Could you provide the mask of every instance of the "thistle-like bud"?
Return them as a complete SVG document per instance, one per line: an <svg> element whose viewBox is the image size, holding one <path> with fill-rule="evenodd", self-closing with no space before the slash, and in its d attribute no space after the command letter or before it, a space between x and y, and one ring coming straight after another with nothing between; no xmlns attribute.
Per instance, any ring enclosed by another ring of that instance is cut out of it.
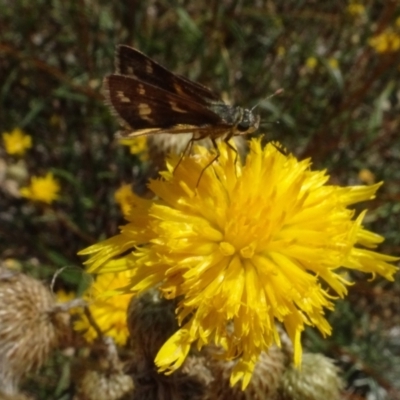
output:
<svg viewBox="0 0 400 400"><path fill-rule="evenodd" d="M203 357L195 355L188 356L182 368L169 375L158 373L153 361L157 352L166 341L178 328L174 313L175 307L175 302L160 298L157 291L152 290L140 296L132 299L128 311L128 327L131 337L131 345L134 351L134 355L131 361L131 372L134 378L135 388L133 400L155 400L159 399L194 400L203 400L207 383L212 380L210 373L206 366L206 361Z"/></svg>
<svg viewBox="0 0 400 400"><path fill-rule="evenodd" d="M208 390L207 400L276 400L280 383L285 367L285 356L278 346L272 346L267 353L265 352L261 353L260 357L256 365L250 382L246 389L243 391L238 383L232 387L229 382L232 369L235 365L235 361L230 362L213 360L211 362L210 368L214 379Z"/></svg>
<svg viewBox="0 0 400 400"><path fill-rule="evenodd" d="M343 383L339 375L339 370L330 359L320 354L315 354L305 353L303 356L301 367L290 366L285 372L282 378L281 387L280 391L282 400L319 400L323 399L330 400L338 400L341 398L340 393L343 387Z"/></svg>
<svg viewBox="0 0 400 400"><path fill-rule="evenodd" d="M92 359L88 362L80 360L73 374L73 379L76 384L76 394L73 400L131 400L133 395L134 386L132 377L124 372L123 365L119 358L115 344L110 337L105 337L101 346L92 348Z"/></svg>
<svg viewBox="0 0 400 400"><path fill-rule="evenodd" d="M132 398L133 382L131 377L120 372L107 373L101 371L87 370L83 375L79 385L77 388L77 393L74 400L117 400L130 399Z"/></svg>
<svg viewBox="0 0 400 400"><path fill-rule="evenodd" d="M138 357L142 357L152 364L157 353L161 347L172 334L178 330L178 326L175 317L175 302L166 300L160 297L157 290L151 290L140 296L133 297L128 308L128 328L130 335L131 345Z"/></svg>
<svg viewBox="0 0 400 400"><path fill-rule="evenodd" d="M5 394L5 393L0 390L0 399L3 400L35 400L31 397L29 397L22 393Z"/></svg>

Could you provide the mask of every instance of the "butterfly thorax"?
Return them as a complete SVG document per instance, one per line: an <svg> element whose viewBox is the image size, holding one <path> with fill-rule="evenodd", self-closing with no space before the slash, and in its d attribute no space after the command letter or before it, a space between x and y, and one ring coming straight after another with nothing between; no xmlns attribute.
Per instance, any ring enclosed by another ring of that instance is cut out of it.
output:
<svg viewBox="0 0 400 400"><path fill-rule="evenodd" d="M257 130L259 126L260 120L260 116L253 113L252 110L243 108L238 106L231 106L221 103L217 103L210 106L211 110L218 114L221 118L230 128L230 136L245 135L253 132Z"/></svg>

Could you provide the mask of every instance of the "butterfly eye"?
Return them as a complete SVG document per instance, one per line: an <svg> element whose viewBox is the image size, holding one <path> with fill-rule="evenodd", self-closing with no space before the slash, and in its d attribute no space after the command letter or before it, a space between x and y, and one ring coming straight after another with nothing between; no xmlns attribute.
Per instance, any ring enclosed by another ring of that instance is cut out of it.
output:
<svg viewBox="0 0 400 400"><path fill-rule="evenodd" d="M247 118L246 120L242 120L236 127L237 130L241 132L245 132L248 131L251 126L250 122Z"/></svg>
<svg viewBox="0 0 400 400"><path fill-rule="evenodd" d="M238 124L236 126L236 130L243 133L249 132L249 133L257 129L258 127L259 122L259 118L254 116L254 114L249 110L245 109L243 113L242 117Z"/></svg>

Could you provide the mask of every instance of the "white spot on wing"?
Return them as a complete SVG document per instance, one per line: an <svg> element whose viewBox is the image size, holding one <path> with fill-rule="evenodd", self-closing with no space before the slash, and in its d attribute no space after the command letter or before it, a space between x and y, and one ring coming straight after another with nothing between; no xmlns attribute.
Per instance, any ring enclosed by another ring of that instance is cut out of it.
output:
<svg viewBox="0 0 400 400"><path fill-rule="evenodd" d="M181 95L185 95L185 93L182 89L180 85L176 83L174 83L174 87L177 93Z"/></svg>
<svg viewBox="0 0 400 400"><path fill-rule="evenodd" d="M176 112L183 113L187 113L187 111L183 109L179 108L179 107L175 101L170 100L169 103L171 107L171 109L175 111Z"/></svg>
<svg viewBox="0 0 400 400"><path fill-rule="evenodd" d="M123 91L117 91L117 96L122 103L131 103L131 100L127 97L125 95Z"/></svg>
<svg viewBox="0 0 400 400"><path fill-rule="evenodd" d="M149 74L153 74L153 68L151 63L150 62L146 62L146 72Z"/></svg>
<svg viewBox="0 0 400 400"><path fill-rule="evenodd" d="M139 103L138 107L139 109L139 113L142 117L142 115L147 115L151 114L152 111L149 105L145 103Z"/></svg>
<svg viewBox="0 0 400 400"><path fill-rule="evenodd" d="M148 104L144 103L139 103L138 106L138 112L140 116L140 118L149 122L154 123L154 120L148 116L152 113L152 110L150 106Z"/></svg>
<svg viewBox="0 0 400 400"><path fill-rule="evenodd" d="M137 91L139 95L145 95L146 91L143 85L141 84L139 84L138 87Z"/></svg>

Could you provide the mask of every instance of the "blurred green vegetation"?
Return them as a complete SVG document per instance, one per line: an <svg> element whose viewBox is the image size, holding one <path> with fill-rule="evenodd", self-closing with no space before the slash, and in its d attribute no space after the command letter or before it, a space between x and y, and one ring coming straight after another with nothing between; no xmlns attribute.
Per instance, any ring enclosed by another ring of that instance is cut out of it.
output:
<svg viewBox="0 0 400 400"><path fill-rule="evenodd" d="M385 181L376 199L368 203L367 227L387 238L379 250L392 255L400 254L400 100L400 4L396 1L281 1L215 0L207 2L154 0L150 1L127 0L115 2L96 0L68 2L57 0L0 0L0 133L11 132L16 126L32 137L32 148L23 156L9 155L0 147L0 258L2 262L17 261L28 272L48 281L58 269L65 268L57 279L56 287L81 291L82 261L76 253L90 244L115 234L123 219L113 195L122 184L141 178L142 163L114 139L117 123L103 103L101 87L103 77L113 71L114 48L118 43L136 47L171 70L203 83L234 103L249 107L257 104L265 124L259 131L268 140L277 140L300 158L312 157L314 168L327 168L334 184L352 185ZM306 342L310 349L322 351L347 366L348 399L359 399L371 392L377 396L384 388L387 398L400 398L400 345L400 302L400 284L379 281L369 282L359 273L352 278L364 280L350 288L350 298L339 303L331 318L334 335L326 341L309 333ZM49 206L19 197L18 189L26 185L32 176L43 176L50 170L61 185L61 198ZM279 88L284 88L284 94L266 99ZM40 398L53 398L55 391Z"/></svg>

